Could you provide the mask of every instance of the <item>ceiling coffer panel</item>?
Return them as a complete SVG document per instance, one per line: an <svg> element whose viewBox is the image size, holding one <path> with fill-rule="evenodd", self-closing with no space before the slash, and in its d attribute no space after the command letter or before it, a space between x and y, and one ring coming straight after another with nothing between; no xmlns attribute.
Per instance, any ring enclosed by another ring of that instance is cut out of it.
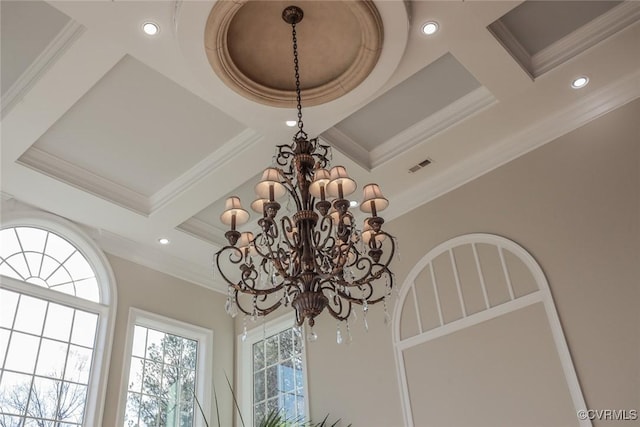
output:
<svg viewBox="0 0 640 427"><path fill-rule="evenodd" d="M144 213L149 213L150 207L148 199L185 174L243 131L244 127L238 122L192 93L130 56L125 56L110 71L22 155L20 162L81 188ZM76 172L70 174L70 168Z"/></svg>

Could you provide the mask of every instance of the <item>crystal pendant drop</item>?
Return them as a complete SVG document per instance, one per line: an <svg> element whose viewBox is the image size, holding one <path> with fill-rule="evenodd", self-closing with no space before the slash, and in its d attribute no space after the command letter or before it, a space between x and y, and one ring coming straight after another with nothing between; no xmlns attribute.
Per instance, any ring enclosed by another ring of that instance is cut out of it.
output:
<svg viewBox="0 0 640 427"><path fill-rule="evenodd" d="M338 345L342 344L343 342L342 331L341 333L340 325L338 324L336 336L336 341Z"/></svg>
<svg viewBox="0 0 640 427"><path fill-rule="evenodd" d="M369 331L369 327L368 322L365 314L363 321L365 330L367 332Z"/></svg>
<svg viewBox="0 0 640 427"><path fill-rule="evenodd" d="M318 336L314 330L313 327L311 327L307 336L307 340L310 342L314 342L317 341L318 337Z"/></svg>
<svg viewBox="0 0 640 427"><path fill-rule="evenodd" d="M369 308L368 305L368 301L363 299L362 303L362 307L363 313L367 313Z"/></svg>
<svg viewBox="0 0 640 427"><path fill-rule="evenodd" d="M347 345L351 343L353 339L352 340L352 335L350 329L349 322L347 321L346 323L347 339L346 341Z"/></svg>

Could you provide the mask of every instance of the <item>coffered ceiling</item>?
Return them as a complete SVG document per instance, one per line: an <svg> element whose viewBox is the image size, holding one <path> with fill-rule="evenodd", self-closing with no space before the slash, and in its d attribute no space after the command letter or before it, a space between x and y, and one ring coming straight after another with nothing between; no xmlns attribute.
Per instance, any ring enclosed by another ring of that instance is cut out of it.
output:
<svg viewBox="0 0 640 427"><path fill-rule="evenodd" d="M212 275L211 258L224 241L224 228L218 219L226 196L239 194L247 209L254 196L253 187L262 169L271 165L275 145L290 142L293 132L284 123L297 117L293 108L244 94L211 65L205 46L205 29L213 7L230 10L213 1L1 1L2 185L3 211L33 206L70 219L83 226L104 250L201 285L225 291ZM372 68L355 69L353 77L362 80L352 88L346 83L330 96L323 93L304 112L305 130L333 146L333 164L344 164L360 184L377 181L392 204L384 216L392 219L640 96L640 1L372 1L375 10L366 29L382 27L380 33L367 34L366 43L381 35L381 45L361 57L376 58ZM357 58L357 43L339 49L341 39L352 41L360 33L337 23L324 27L312 10L330 17L333 3L343 16L351 10L340 2L299 3L310 12L300 24L301 76L304 85L306 56L313 67L331 66L350 68L349 61L334 60L328 52ZM233 55L242 55L242 67L290 66L268 57L282 42L276 26L287 27L278 14L262 13L251 5L231 27ZM428 37L421 32L421 25L430 20L438 22L440 31ZM160 32L152 38L140 30L147 20L159 24ZM588 75L590 84L578 91L570 87L573 78ZM281 82L282 77L260 78L266 71L244 70L256 80ZM257 27L265 33L255 49L241 42L261 37ZM158 245L161 236L170 239L170 245ZM333 73L314 72L314 79Z"/></svg>

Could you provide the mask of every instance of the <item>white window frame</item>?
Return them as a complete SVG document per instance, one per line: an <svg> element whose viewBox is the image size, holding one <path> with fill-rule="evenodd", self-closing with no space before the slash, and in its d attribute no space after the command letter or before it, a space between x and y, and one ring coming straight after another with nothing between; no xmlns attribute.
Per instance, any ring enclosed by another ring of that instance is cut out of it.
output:
<svg viewBox="0 0 640 427"><path fill-rule="evenodd" d="M239 400L238 405L240 408L246 427L254 427L253 420L253 361L252 350L254 344L266 338L291 328L295 325L295 314L292 312L287 314L266 322L247 331L246 337L243 342L243 338L244 332L238 335L237 342L237 378L238 378L236 394ZM305 414L307 422L310 417L309 394L308 385L306 339L306 334L303 327L302 336L302 359L303 369Z"/></svg>
<svg viewBox="0 0 640 427"><path fill-rule="evenodd" d="M93 313L98 314L95 342L83 421L83 425L89 427L102 425L110 359L113 341L117 299L116 282L108 260L97 244L81 229L69 221L45 212L33 210L22 210L9 212L3 211L1 228L24 227L33 227L43 229L56 234L68 241L82 253L95 273L100 295L100 303L94 302L4 276L0 276L0 287L20 293Z"/></svg>
<svg viewBox="0 0 640 427"><path fill-rule="evenodd" d="M118 407L117 427L124 425L128 391L128 383L132 356L134 332L135 326L140 326L194 340L198 342L196 372L195 393L204 413L207 417L207 421L212 422L211 413L212 377L213 355L213 334L212 330L132 307L131 306L129 313L121 382L121 396ZM194 427L206 427L205 423L196 404L194 404Z"/></svg>

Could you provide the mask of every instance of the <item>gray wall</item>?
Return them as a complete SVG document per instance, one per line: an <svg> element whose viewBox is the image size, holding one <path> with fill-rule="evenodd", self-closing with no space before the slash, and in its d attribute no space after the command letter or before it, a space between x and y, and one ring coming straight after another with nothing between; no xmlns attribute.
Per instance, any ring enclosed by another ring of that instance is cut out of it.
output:
<svg viewBox="0 0 640 427"><path fill-rule="evenodd" d="M402 284L410 269L434 246L455 236L477 232L498 234L519 243L534 256L547 276L587 405L591 409L640 409L640 284L640 173L640 100L619 109L388 223L385 227L400 240L401 256L394 266L398 285ZM370 332L364 333L361 321L353 327L354 342L349 346L335 344L335 323L327 314L318 319L316 330L320 336L319 341L308 346L308 359L311 411L315 419L328 413L359 426L376 427L402 426L402 419L390 328L383 326L382 307L372 307L370 311ZM496 426L492 419L478 418L476 426ZM449 395L446 405L456 407L456 397ZM594 421L595 426L617 424L613 422ZM627 421L625 425L640 425L639 421Z"/></svg>

